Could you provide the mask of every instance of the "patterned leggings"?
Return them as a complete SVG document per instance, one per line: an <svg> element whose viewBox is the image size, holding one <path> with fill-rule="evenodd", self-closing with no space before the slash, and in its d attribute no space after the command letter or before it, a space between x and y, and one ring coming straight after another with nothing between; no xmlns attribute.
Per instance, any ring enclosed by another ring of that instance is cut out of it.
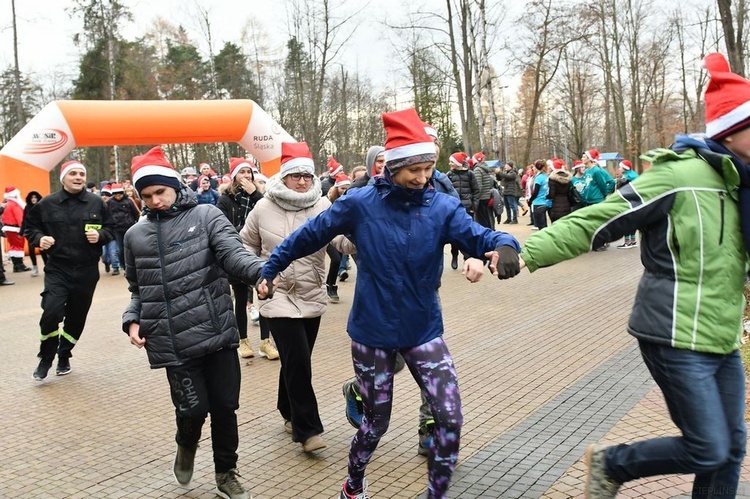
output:
<svg viewBox="0 0 750 499"><path fill-rule="evenodd" d="M435 422L432 446L428 458L428 498L433 499L445 497L458 456L461 429L463 421L461 402L456 373L452 358L442 338L438 337L430 342L408 349L400 350L414 378L426 396L431 408ZM352 440L349 457L347 487L352 491L361 489L366 468L380 440L388 429L392 405L394 367L398 350L382 350L352 341L352 355L355 373L359 384L364 413L362 424Z"/></svg>

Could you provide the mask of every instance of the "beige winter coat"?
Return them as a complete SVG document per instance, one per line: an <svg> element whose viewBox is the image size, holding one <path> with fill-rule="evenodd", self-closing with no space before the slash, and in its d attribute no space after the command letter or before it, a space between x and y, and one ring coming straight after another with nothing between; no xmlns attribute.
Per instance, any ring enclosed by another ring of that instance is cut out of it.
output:
<svg viewBox="0 0 750 499"><path fill-rule="evenodd" d="M312 318L321 316L325 311L327 303L327 294L325 288L325 266L326 248L324 247L316 252L293 262L287 269L280 273L280 281L271 300L259 300L259 311L265 318ZM261 199L247 217L245 225L241 231L240 236L246 248L265 259L269 257L272 251L290 234L311 218L330 207L331 203L327 198L321 197L313 206L297 211L286 210L268 198ZM356 251L354 245L343 236L338 236L330 243L339 251L350 254Z"/></svg>

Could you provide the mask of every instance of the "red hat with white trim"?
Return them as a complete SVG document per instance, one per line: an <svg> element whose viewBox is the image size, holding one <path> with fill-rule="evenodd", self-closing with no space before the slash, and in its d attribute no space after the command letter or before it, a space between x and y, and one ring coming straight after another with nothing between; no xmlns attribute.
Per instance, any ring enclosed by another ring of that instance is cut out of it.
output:
<svg viewBox="0 0 750 499"><path fill-rule="evenodd" d="M594 162L598 162L600 155L599 151L596 149L591 149L584 152L584 155Z"/></svg>
<svg viewBox="0 0 750 499"><path fill-rule="evenodd" d="M472 156L472 160L473 160L475 164L482 162L485 160L485 154L482 152L477 152Z"/></svg>
<svg viewBox="0 0 750 499"><path fill-rule="evenodd" d="M131 165L131 173L133 184L139 194L145 187L153 185L163 185L172 187L179 191L181 184L181 180L178 173L165 157L160 146L156 146L144 154L132 158Z"/></svg>
<svg viewBox="0 0 750 499"><path fill-rule="evenodd" d="M122 184L120 183L115 183L111 185L111 191L113 195L119 193L124 193L124 189Z"/></svg>
<svg viewBox="0 0 750 499"><path fill-rule="evenodd" d="M744 129L750 127L750 81L738 75L731 72L728 62L723 54L714 52L707 55L702 62L711 76L705 92L706 135L715 140L719 140Z"/></svg>
<svg viewBox="0 0 750 499"><path fill-rule="evenodd" d="M573 164L573 169L575 172L575 169L584 167L584 165L582 161L580 160L575 160Z"/></svg>
<svg viewBox="0 0 750 499"><path fill-rule="evenodd" d="M460 167L464 166L468 166L467 160L468 156L465 152L460 151L450 155L449 160L449 164L454 165Z"/></svg>
<svg viewBox="0 0 750 499"><path fill-rule="evenodd" d="M306 142L282 142L281 147L281 160L280 173L282 178L294 173L304 173L314 175L315 169L312 155Z"/></svg>
<svg viewBox="0 0 750 499"><path fill-rule="evenodd" d="M334 187L338 187L347 186L351 184L351 180L349 178L346 174L341 173L335 176L335 182Z"/></svg>
<svg viewBox="0 0 750 499"><path fill-rule="evenodd" d="M328 164L327 166L330 177L336 177L339 173L343 172L344 168L342 164L338 163L335 158L331 155L328 159Z"/></svg>
<svg viewBox="0 0 750 499"><path fill-rule="evenodd" d="M391 173L395 173L398 169L414 164L425 162L435 162L437 149L432 137L427 134L424 124L413 107L405 110L382 114L383 123L386 131L385 152L386 167Z"/></svg>
<svg viewBox="0 0 750 499"><path fill-rule="evenodd" d="M230 170L229 174L230 180L233 180L242 168L249 168L253 172L253 165L248 159L244 158L230 157Z"/></svg>
<svg viewBox="0 0 750 499"><path fill-rule="evenodd" d="M63 178L67 175L67 173L73 170L79 169L86 173L86 169L84 165L78 161L69 161L62 164L60 170L60 181L62 182Z"/></svg>
<svg viewBox="0 0 750 499"><path fill-rule="evenodd" d="M618 166L626 170L631 170L632 168L632 163L628 160L624 160L620 162Z"/></svg>
<svg viewBox="0 0 750 499"><path fill-rule="evenodd" d="M432 137L435 141L439 140L439 137L436 129L432 126L426 123L424 123L425 132L426 132L428 136Z"/></svg>

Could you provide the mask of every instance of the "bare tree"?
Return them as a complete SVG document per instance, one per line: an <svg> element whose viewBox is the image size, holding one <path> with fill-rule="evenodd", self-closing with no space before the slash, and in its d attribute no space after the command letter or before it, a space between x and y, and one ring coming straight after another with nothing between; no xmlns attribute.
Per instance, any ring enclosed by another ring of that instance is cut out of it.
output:
<svg viewBox="0 0 750 499"><path fill-rule="evenodd" d="M732 0L717 0L720 17L729 63L733 72L745 77L745 56L748 52L745 30L745 22L747 18L747 6L744 0L737 0L736 9L732 10Z"/></svg>
<svg viewBox="0 0 750 499"><path fill-rule="evenodd" d="M517 63L520 68L530 71L529 77L524 80L530 87L527 95L531 96L527 115L525 139L521 159L523 163L529 163L536 126L541 106L542 95L556 76L566 47L578 38L569 35L575 32L569 12L557 6L553 0L532 0L527 6L525 14L517 21L524 27L520 31L519 41L521 45L516 52L518 54Z"/></svg>

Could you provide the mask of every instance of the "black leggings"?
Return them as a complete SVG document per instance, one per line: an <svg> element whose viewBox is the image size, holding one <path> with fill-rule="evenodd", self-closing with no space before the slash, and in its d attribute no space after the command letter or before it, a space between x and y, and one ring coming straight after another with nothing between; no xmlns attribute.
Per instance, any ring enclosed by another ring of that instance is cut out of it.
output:
<svg viewBox="0 0 750 499"><path fill-rule="evenodd" d="M233 290L235 299L234 308L236 318L239 331L240 339L247 339L248 320L246 304L252 302L253 293L249 286L241 282L229 282ZM261 320L261 340L266 339L270 336L268 327Z"/></svg>
<svg viewBox="0 0 750 499"><path fill-rule="evenodd" d="M342 258L342 254L331 245L329 244L326 249L326 251L330 259L330 264L326 280L326 284L330 286L336 285L338 273Z"/></svg>

